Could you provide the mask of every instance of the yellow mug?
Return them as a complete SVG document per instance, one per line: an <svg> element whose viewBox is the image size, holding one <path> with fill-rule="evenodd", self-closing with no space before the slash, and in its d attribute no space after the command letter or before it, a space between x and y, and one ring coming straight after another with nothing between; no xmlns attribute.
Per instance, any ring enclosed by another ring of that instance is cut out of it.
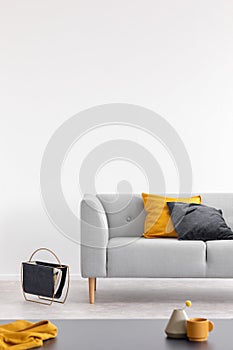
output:
<svg viewBox="0 0 233 350"><path fill-rule="evenodd" d="M195 341L197 342L206 341L208 337L209 332L210 332L213 330L214 326L213 322L212 322L205 318L191 318L187 320L187 336L190 341Z"/></svg>

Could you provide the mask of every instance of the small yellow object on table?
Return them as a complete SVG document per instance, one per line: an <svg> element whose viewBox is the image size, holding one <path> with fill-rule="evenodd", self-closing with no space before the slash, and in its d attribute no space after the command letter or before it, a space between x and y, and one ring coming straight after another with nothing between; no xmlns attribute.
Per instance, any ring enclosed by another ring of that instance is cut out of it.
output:
<svg viewBox="0 0 233 350"><path fill-rule="evenodd" d="M186 300L185 304L188 308L189 307L192 305L192 302L189 300Z"/></svg>

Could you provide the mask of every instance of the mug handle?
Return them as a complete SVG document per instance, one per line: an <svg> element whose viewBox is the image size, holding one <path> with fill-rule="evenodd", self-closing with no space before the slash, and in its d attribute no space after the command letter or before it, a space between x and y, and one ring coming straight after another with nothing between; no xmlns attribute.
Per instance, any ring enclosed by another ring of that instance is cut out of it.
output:
<svg viewBox="0 0 233 350"><path fill-rule="evenodd" d="M209 332L211 332L212 331L214 327L214 323L210 321L209 322Z"/></svg>

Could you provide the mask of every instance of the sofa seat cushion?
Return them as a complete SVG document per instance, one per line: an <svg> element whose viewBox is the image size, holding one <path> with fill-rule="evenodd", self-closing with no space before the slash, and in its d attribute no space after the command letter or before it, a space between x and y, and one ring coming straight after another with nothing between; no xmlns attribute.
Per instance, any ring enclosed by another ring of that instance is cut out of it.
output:
<svg viewBox="0 0 233 350"><path fill-rule="evenodd" d="M210 241L206 242L207 248L207 264L206 277L215 278L233 278L233 240L227 240L221 241L217 240L215 241Z"/></svg>
<svg viewBox="0 0 233 350"><path fill-rule="evenodd" d="M107 253L108 269L107 273L108 277L154 277L163 278L184 277L188 278L195 277L205 277L206 269L206 244L201 241L179 241L173 238L158 238L149 240L143 237L117 237L110 239L108 244Z"/></svg>

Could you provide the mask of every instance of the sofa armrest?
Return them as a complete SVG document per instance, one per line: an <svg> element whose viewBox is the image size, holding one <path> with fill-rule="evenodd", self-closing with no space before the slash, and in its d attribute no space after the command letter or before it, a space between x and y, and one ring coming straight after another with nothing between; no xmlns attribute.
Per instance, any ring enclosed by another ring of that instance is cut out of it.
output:
<svg viewBox="0 0 233 350"><path fill-rule="evenodd" d="M101 203L97 197L93 195L86 194L81 202L81 271L82 277L106 277L107 273L107 246L109 238L109 232L107 218L105 211Z"/></svg>

